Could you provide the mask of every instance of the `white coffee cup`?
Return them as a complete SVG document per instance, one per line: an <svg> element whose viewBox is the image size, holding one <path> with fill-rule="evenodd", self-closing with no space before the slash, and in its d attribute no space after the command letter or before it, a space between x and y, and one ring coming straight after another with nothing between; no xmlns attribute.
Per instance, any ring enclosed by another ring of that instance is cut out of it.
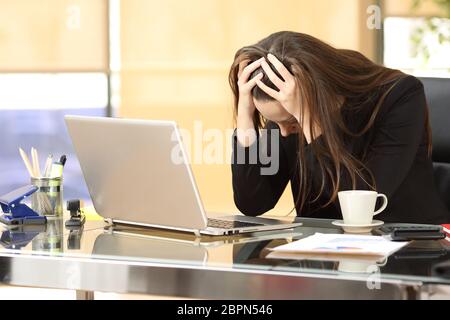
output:
<svg viewBox="0 0 450 320"><path fill-rule="evenodd" d="M338 196L344 223L347 225L368 225L372 223L374 216L386 209L388 202L386 195L378 193L374 191L358 190L351 190L349 191L344 191L338 192ZM384 199L382 206L379 210L375 211L376 201L379 196Z"/></svg>

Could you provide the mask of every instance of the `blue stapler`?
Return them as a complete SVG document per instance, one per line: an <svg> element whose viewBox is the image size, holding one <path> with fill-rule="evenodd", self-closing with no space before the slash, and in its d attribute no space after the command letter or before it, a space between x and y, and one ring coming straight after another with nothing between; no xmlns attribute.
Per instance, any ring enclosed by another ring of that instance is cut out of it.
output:
<svg viewBox="0 0 450 320"><path fill-rule="evenodd" d="M22 187L0 197L0 205L2 209L3 213L0 217L0 222L10 225L31 224L46 224L47 220L45 216L41 216L25 204L20 202L31 195L39 189L35 186L29 185L28 186Z"/></svg>

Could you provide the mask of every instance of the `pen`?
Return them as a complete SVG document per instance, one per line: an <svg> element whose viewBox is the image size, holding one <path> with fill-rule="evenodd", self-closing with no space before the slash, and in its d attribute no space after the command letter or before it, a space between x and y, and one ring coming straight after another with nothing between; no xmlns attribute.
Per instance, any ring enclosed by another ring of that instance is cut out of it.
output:
<svg viewBox="0 0 450 320"><path fill-rule="evenodd" d="M64 167L67 160L67 156L66 155L62 155L60 158L59 163L61 163L63 167Z"/></svg>
<svg viewBox="0 0 450 320"><path fill-rule="evenodd" d="M67 160L67 156L65 155L63 155L59 158L61 159L57 162L54 162L52 166L51 172L51 176L54 177L62 177L63 169L64 166Z"/></svg>

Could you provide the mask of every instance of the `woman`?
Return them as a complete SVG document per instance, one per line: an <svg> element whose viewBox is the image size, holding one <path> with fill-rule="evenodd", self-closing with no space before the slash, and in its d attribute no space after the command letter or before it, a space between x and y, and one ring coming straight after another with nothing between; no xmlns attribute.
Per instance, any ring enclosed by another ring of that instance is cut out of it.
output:
<svg viewBox="0 0 450 320"><path fill-rule="evenodd" d="M432 223L448 223L449 219L447 210L437 195L433 181L431 154L431 135L423 86L420 81L397 70L389 69L373 63L356 51L336 49L311 36L293 32L279 32L271 35L254 45L242 48L237 52L228 78L234 95L235 120L237 128L234 139L234 160L232 166L234 197L235 203L242 213L253 216L261 215L274 207L290 180L298 216L337 219L342 218L337 197L338 191L352 189L369 189L386 194L389 200L388 208L376 218L391 222ZM260 170L268 165L266 161L250 161L252 149L267 149L273 161L272 151L277 157L278 169L274 174L262 174ZM246 161L238 161L237 154L246 155ZM278 128L281 135L277 141L273 134ZM267 128L267 135L258 134L261 128Z"/></svg>

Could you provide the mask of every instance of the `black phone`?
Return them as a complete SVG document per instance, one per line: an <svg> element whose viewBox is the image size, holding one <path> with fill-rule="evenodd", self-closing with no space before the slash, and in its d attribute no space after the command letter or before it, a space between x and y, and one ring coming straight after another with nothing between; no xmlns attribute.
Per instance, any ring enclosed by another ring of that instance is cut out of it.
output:
<svg viewBox="0 0 450 320"><path fill-rule="evenodd" d="M445 239L446 235L441 226L435 225L429 225L407 224L386 224L378 229L384 234L390 234L391 240L396 241L424 240L438 240Z"/></svg>

